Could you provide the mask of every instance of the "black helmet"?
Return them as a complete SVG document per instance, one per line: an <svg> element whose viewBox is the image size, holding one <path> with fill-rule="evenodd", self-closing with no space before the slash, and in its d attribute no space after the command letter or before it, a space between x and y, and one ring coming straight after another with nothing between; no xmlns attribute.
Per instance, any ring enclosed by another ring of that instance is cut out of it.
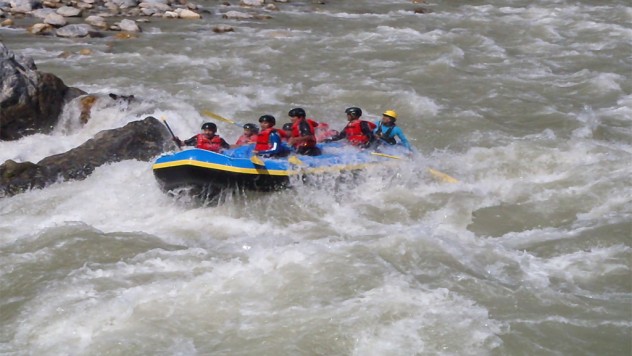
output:
<svg viewBox="0 0 632 356"><path fill-rule="evenodd" d="M203 124L201 128L203 130L210 130L214 132L218 131L217 130L217 128L216 124L209 122L207 122Z"/></svg>
<svg viewBox="0 0 632 356"><path fill-rule="evenodd" d="M294 124L290 123L285 123L282 128L285 131L291 131L292 129L292 125Z"/></svg>
<svg viewBox="0 0 632 356"><path fill-rule="evenodd" d="M304 109L302 108L293 108L288 112L288 116L293 117L306 117L306 113Z"/></svg>
<svg viewBox="0 0 632 356"><path fill-rule="evenodd" d="M254 132L258 132L258 128L255 124L251 123L247 123L243 125L243 129L247 129Z"/></svg>
<svg viewBox="0 0 632 356"><path fill-rule="evenodd" d="M361 117L362 115L362 111L360 108L356 107L350 107L345 110L346 115L347 114L350 114L356 117Z"/></svg>
<svg viewBox="0 0 632 356"><path fill-rule="evenodd" d="M260 122L258 123L264 122L264 121L269 123L274 126L276 124L276 120L274 116L270 115L264 115L260 117L258 121Z"/></svg>

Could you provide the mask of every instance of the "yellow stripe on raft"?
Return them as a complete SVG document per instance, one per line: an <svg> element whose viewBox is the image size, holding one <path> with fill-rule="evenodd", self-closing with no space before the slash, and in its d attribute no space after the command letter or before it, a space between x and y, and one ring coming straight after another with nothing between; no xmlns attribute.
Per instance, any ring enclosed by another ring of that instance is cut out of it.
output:
<svg viewBox="0 0 632 356"><path fill-rule="evenodd" d="M289 176L304 173L314 174L346 170L357 170L361 169L384 162L376 162L348 165L344 165L308 168L303 168L296 170L271 170L264 167L258 168L244 168L225 165L212 163L203 162L196 160L189 159L155 164L152 167L153 170L157 170L165 168L188 166L192 166L211 169L228 172L237 173L259 175L284 176Z"/></svg>

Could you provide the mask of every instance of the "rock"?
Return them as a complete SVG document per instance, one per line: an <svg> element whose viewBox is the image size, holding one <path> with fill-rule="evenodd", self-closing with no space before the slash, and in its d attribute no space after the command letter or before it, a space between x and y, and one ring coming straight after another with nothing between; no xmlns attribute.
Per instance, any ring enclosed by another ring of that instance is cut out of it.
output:
<svg viewBox="0 0 632 356"><path fill-rule="evenodd" d="M251 7L260 7L264 5L265 1L263 0L241 0L240 2L240 6Z"/></svg>
<svg viewBox="0 0 632 356"><path fill-rule="evenodd" d="M39 2L40 1L32 0L11 0L10 3L11 7L11 11L14 13L28 13L35 9L42 6Z"/></svg>
<svg viewBox="0 0 632 356"><path fill-rule="evenodd" d="M56 13L51 13L53 14L49 14L44 20L44 23L47 24L58 27L66 26L67 22L64 16L61 15Z"/></svg>
<svg viewBox="0 0 632 356"><path fill-rule="evenodd" d="M55 10L50 8L44 8L40 9L32 10L31 15L37 18L44 19L50 14L53 13L55 13Z"/></svg>
<svg viewBox="0 0 632 356"><path fill-rule="evenodd" d="M199 19L201 18L200 14L197 13L193 11L186 9L178 9L175 11L179 13L178 14L179 18L186 19ZM177 11L180 10L179 12Z"/></svg>
<svg viewBox="0 0 632 356"><path fill-rule="evenodd" d="M61 15L65 17L80 17L82 13L82 10L80 9L68 6L62 6L56 10L57 14Z"/></svg>
<svg viewBox="0 0 632 356"><path fill-rule="evenodd" d="M173 143L167 130L161 122L152 116L140 121L134 121L121 128L102 131L78 147L64 153L48 157L35 164L28 162L19 163L9 160L0 165L0 197L12 196L30 189L43 188L60 180L82 180L89 176L95 168L107 163L133 159L135 160L148 161L165 150L174 148Z"/></svg>
<svg viewBox="0 0 632 356"><path fill-rule="evenodd" d="M110 1L121 9L125 9L130 8L137 7L139 3L137 0L112 0Z"/></svg>
<svg viewBox="0 0 632 356"><path fill-rule="evenodd" d="M121 33L117 33L114 37L117 39L133 39L138 38L138 35L132 33L126 32L119 32Z"/></svg>
<svg viewBox="0 0 632 356"><path fill-rule="evenodd" d="M40 35L44 35L51 34L54 28L50 25L42 23L37 23L27 28L27 31L32 34Z"/></svg>
<svg viewBox="0 0 632 356"><path fill-rule="evenodd" d="M222 17L226 19L244 20L248 19L252 19L255 17L254 16L243 12L235 11L227 11Z"/></svg>
<svg viewBox="0 0 632 356"><path fill-rule="evenodd" d="M222 24L221 24L213 27L212 30L213 32L218 33L233 32L235 31L233 27L228 25Z"/></svg>
<svg viewBox="0 0 632 356"><path fill-rule="evenodd" d="M89 36L93 29L90 25L86 24L71 24L60 28L55 31L56 35L60 37L69 37L67 38L84 37Z"/></svg>
<svg viewBox="0 0 632 356"><path fill-rule="evenodd" d="M6 27L13 26L14 22L12 19L7 19L1 22L0 23L0 27Z"/></svg>
<svg viewBox="0 0 632 356"><path fill-rule="evenodd" d="M0 42L0 140L15 140L27 135L35 133L49 133L57 122L64 103L76 97L81 90L68 88L61 79L51 74L39 72L32 59L16 55Z"/></svg>
<svg viewBox="0 0 632 356"><path fill-rule="evenodd" d="M141 32L141 30L138 26L135 21L127 19L122 19L118 25L122 31L131 32Z"/></svg>
<svg viewBox="0 0 632 356"><path fill-rule="evenodd" d="M175 19L179 17L179 16L176 12L172 11L167 11L161 16L164 18L171 18Z"/></svg>
<svg viewBox="0 0 632 356"><path fill-rule="evenodd" d="M97 28L103 29L104 30L108 28L108 25L104 18L100 16L96 16L92 15L94 16L88 16L84 21L88 24Z"/></svg>

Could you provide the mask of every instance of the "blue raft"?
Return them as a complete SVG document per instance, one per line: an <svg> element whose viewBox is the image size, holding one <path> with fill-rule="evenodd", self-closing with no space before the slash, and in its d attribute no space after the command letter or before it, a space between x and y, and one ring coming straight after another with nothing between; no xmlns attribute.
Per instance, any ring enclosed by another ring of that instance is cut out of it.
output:
<svg viewBox="0 0 632 356"><path fill-rule="evenodd" d="M383 164L402 158L403 151L399 149L391 150L387 153L362 150L339 143L318 144L324 154L317 156L292 155L282 158L261 158L260 164L253 163L252 155L253 145L244 146L219 153L194 148L162 155L155 162L153 166L154 175L164 190L170 190L189 187L206 187L211 186L215 188L235 187L252 190L267 191L285 188L289 185L291 177L296 176L303 177L312 174L358 170L374 165Z"/></svg>

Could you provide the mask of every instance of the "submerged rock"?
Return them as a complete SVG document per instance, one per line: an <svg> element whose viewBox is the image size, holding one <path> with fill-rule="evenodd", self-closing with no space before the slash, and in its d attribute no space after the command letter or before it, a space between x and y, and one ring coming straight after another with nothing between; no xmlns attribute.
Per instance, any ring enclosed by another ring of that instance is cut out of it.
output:
<svg viewBox="0 0 632 356"><path fill-rule="evenodd" d="M151 116L141 121L134 121L121 128L102 131L81 145L67 152L48 157L35 164L31 162L25 162L19 163L9 159L0 166L0 197L11 196L32 189L43 188L55 182L69 180L82 180L89 176L95 168L107 163L133 159L147 161L161 153L166 149L173 149L174 145L166 128L159 120Z"/></svg>

